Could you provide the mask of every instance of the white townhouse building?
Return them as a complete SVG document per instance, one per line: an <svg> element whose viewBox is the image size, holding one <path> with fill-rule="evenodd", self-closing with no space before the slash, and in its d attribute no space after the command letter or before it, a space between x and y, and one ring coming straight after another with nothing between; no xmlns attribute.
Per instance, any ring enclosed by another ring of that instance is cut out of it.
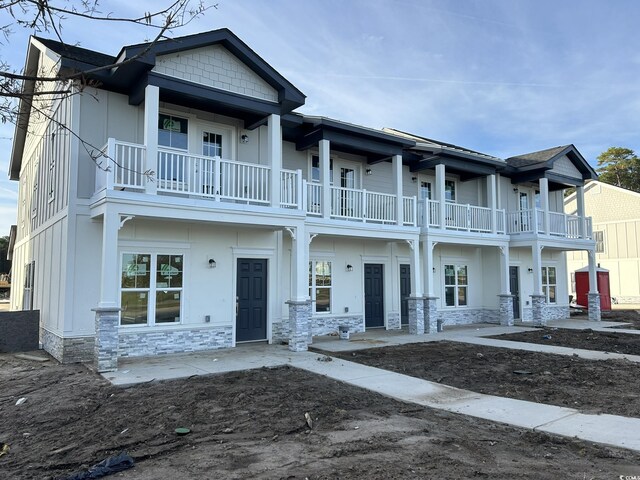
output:
<svg viewBox="0 0 640 480"><path fill-rule="evenodd" d="M230 347L248 341L288 342L291 351L305 350L314 337L348 326L353 333L374 328L399 329L406 323L411 334L435 334L439 320L446 325L481 322L512 324L515 319L542 324L548 319L568 317L566 251L588 251L592 276L596 271L590 220L584 216L583 183L597 175L573 145L503 159L391 129L378 130L296 112L306 97L227 28L155 43L124 46L115 57L32 36L28 48L25 72L85 72L83 87L53 101L45 95L21 102L10 165L10 178L19 181L19 212L13 240L14 286L11 309L40 309L42 345L61 362L94 361L101 372L117 368L117 358ZM577 186L577 215L563 214L563 189ZM598 294L593 291L591 317L599 320ZM23 88L28 95L40 86L27 80Z"/></svg>

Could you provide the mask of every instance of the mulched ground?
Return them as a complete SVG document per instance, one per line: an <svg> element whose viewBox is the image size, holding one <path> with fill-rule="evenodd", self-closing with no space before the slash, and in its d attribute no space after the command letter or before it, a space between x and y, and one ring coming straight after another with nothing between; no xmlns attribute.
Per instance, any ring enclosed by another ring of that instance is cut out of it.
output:
<svg viewBox="0 0 640 480"><path fill-rule="evenodd" d="M592 413L606 413L640 418L640 393L637 387L640 364L624 360L593 361L576 357L523 351L519 350L442 341L378 348L330 354L345 359L476 392L573 408Z"/></svg>
<svg viewBox="0 0 640 480"><path fill-rule="evenodd" d="M407 404L293 368L265 369L145 384L124 389L115 387L80 365L60 365L51 360L45 364L18 359L10 355L0 355L0 453L6 443L9 449L0 458L0 477L13 480L64 478L124 449L136 459L135 468L109 478L156 480L160 478L189 479L383 479L466 478L609 479L640 474L640 455L626 451L514 428ZM193 432L180 438L174 432L175 427L189 427ZM309 412L313 429L308 425L304 415ZM23 404L15 405L18 398L27 398Z"/></svg>
<svg viewBox="0 0 640 480"><path fill-rule="evenodd" d="M617 310L603 311L601 313L601 319L604 321L615 321L628 323L628 325L618 326L609 328L616 329L640 329L640 310L630 309L625 310L615 309ZM585 319L585 328L588 328L588 313L586 310L579 313L571 313L571 319Z"/></svg>

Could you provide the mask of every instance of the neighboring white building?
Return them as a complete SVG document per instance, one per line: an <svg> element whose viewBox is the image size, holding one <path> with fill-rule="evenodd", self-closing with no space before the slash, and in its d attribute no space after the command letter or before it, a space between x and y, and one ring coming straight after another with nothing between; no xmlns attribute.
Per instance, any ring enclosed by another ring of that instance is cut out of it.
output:
<svg viewBox="0 0 640 480"><path fill-rule="evenodd" d="M115 369L118 357L232 347L241 341L288 341L292 350L305 350L313 335L327 334L346 324L355 332L371 328L399 329L404 322L414 334L435 333L438 319L446 324L484 322L511 324L514 318L543 324L547 319L568 317L566 251L594 251L590 222L580 207L576 216L563 214L563 191L597 176L573 145L505 159L389 129L382 131L294 112L305 103L305 96L226 28L154 44L126 46L114 57L33 37L29 45L25 71L87 71L114 63L120 66L86 75L94 82L72 96L52 102L40 96L32 108L23 100L10 165L10 177L19 181L19 210L13 256L15 288L11 300L12 309L35 308L41 311L41 340L45 349L62 361L96 361L100 370ZM58 122L42 121L41 110ZM38 86L26 81L27 93ZM598 320L598 307L589 311Z"/></svg>
<svg viewBox="0 0 640 480"><path fill-rule="evenodd" d="M640 304L640 193L635 192L597 181L590 181L584 189L585 213L591 216L593 221L593 235L596 242L596 261L600 266L609 270L610 291L613 303L624 304ZM575 295L575 271L587 265L587 255L580 251L570 252L567 258L570 275L569 282L570 291ZM570 214L575 214L577 207L576 195L572 194L565 199L565 211Z"/></svg>

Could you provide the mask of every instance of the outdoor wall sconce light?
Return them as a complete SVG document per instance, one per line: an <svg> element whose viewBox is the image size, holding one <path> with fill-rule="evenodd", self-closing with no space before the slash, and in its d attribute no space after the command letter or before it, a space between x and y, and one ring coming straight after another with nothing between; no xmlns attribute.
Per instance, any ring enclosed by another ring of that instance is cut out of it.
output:
<svg viewBox="0 0 640 480"><path fill-rule="evenodd" d="M213 259L209 259L208 262L210 268L216 268L217 265L215 260Z"/></svg>
<svg viewBox="0 0 640 480"><path fill-rule="evenodd" d="M249 136L246 134L242 134L240 138L240 142L244 144L248 143L249 141Z"/></svg>
<svg viewBox="0 0 640 480"><path fill-rule="evenodd" d="M346 267L346 271L348 272L352 272L353 270L353 266L351 264L347 264Z"/></svg>
<svg viewBox="0 0 640 480"><path fill-rule="evenodd" d="M528 273L533 273L533 268L531 267L528 268Z"/></svg>
<svg viewBox="0 0 640 480"><path fill-rule="evenodd" d="M414 177L411 177L412 182L415 183L417 182L417 177L413 176Z"/></svg>
<svg viewBox="0 0 640 480"><path fill-rule="evenodd" d="M372 170L369 168L365 170L366 175L372 175Z"/></svg>
<svg viewBox="0 0 640 480"><path fill-rule="evenodd" d="M513 190L514 192L518 192L518 188L516 187L514 187Z"/></svg>

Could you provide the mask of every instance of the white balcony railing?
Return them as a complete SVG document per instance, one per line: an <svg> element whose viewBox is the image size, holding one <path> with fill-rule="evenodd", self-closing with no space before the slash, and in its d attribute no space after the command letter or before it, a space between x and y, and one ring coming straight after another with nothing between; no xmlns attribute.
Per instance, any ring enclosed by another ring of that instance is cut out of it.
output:
<svg viewBox="0 0 640 480"><path fill-rule="evenodd" d="M417 225L417 206L416 197L411 197L403 196L403 225L412 226Z"/></svg>
<svg viewBox="0 0 640 480"><path fill-rule="evenodd" d="M306 208L306 213L309 215L319 216L322 215L322 185L318 183L306 183L305 181L306 185L306 202L305 200Z"/></svg>
<svg viewBox="0 0 640 480"><path fill-rule="evenodd" d="M146 157L147 151L146 146L109 139L97 161L109 166L108 170L99 169L96 178L96 188L138 190L166 194L205 198L217 201L244 203L255 205L270 205L272 200L272 173L269 167L252 163L234 161L194 154L164 147L158 147L155 168L149 168ZM395 195L358 189L330 186L328 217L348 220L384 224L401 224L407 226L416 226L419 220L418 205L415 197L399 197ZM318 183L309 183L303 180L301 170L284 170L280 170L280 207L288 209L299 209L311 216L323 216L323 186ZM402 202L402 217L398 218L398 201ZM432 216L437 214L436 207Z"/></svg>
<svg viewBox="0 0 640 480"><path fill-rule="evenodd" d="M579 217L575 215L570 215L558 212L548 212L548 231L546 231L544 211L539 209L528 209L507 213L507 233L512 234L536 233L565 238L592 238L592 226L590 217Z"/></svg>
<svg viewBox="0 0 640 480"><path fill-rule="evenodd" d="M428 199L421 203L420 214L421 220L420 225L429 228L443 228L448 230L452 230L482 233L490 233L494 231L492 209L487 207L482 207L465 204L459 204L446 202L444 208L444 225L440 218L440 202ZM504 210L496 210L496 233L504 234L505 215Z"/></svg>
<svg viewBox="0 0 640 480"><path fill-rule="evenodd" d="M293 170L281 170L281 194L280 203L282 207L294 209L298 208L299 199L302 193L303 184L302 181L302 174L301 170L291 171Z"/></svg>

